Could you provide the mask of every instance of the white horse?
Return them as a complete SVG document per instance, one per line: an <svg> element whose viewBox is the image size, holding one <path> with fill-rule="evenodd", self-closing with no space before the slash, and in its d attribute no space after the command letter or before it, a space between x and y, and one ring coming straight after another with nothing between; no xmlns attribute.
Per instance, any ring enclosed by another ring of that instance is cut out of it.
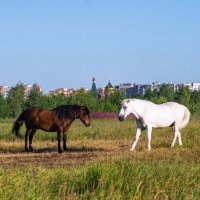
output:
<svg viewBox="0 0 200 200"><path fill-rule="evenodd" d="M173 102L169 102L158 105L146 100L134 99L124 99L121 103L121 109L119 115L119 120L122 121L131 113L135 115L137 127L136 135L130 151L133 151L135 148L142 130L147 129L148 146L148 150L151 150L151 140L152 128L172 127L172 128L174 132L174 138L171 146L174 147L177 138L178 136L179 145L182 145L181 136L180 130L184 128L188 123L190 118L190 113L188 109L184 106L180 104Z"/></svg>

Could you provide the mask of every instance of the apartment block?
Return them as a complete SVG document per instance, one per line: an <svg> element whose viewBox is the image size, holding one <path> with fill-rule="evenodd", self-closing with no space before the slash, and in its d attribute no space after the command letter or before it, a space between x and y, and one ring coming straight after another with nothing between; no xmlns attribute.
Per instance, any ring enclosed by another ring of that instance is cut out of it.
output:
<svg viewBox="0 0 200 200"><path fill-rule="evenodd" d="M3 85L1 86L0 87L0 94L2 94L4 98L7 98L9 93L10 87L8 86Z"/></svg>

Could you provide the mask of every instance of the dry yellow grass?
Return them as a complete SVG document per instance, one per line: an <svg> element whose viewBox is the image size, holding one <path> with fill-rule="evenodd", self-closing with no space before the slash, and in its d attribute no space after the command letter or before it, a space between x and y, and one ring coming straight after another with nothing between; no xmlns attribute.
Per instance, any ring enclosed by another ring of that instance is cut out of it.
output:
<svg viewBox="0 0 200 200"><path fill-rule="evenodd" d="M90 163L98 161L105 162L103 161L126 159L132 159L139 160L145 162L150 162L166 160L182 160L190 162L200 162L200 149L198 148L189 149L180 147L172 148L168 147L155 147L149 152L146 147L146 141L142 140L138 146L137 150L133 152L128 151L132 142L128 140L108 140L100 139L96 140L92 139L84 139L80 140L75 140L71 141L69 147L69 151L61 154L57 154L56 142L48 141L35 141L34 145L35 151L28 153L23 150L24 142L22 141L14 141L12 142L0 141L1 150L0 155L0 165L4 167L19 166L17 167L24 166L56 166L77 165Z"/></svg>

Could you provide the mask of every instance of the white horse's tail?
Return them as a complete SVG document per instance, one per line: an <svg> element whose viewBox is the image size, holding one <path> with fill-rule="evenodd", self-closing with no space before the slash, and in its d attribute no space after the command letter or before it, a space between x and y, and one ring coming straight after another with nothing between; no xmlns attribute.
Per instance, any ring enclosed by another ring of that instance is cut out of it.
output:
<svg viewBox="0 0 200 200"><path fill-rule="evenodd" d="M179 129L183 129L185 127L187 127L185 126L189 123L190 117L190 111L187 109L189 108L187 108L184 106L183 105L184 113L183 120L181 124L179 125Z"/></svg>

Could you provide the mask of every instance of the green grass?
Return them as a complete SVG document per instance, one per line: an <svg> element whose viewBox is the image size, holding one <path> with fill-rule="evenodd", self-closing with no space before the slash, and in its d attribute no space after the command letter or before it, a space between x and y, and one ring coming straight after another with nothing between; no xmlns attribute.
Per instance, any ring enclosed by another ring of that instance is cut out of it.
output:
<svg viewBox="0 0 200 200"><path fill-rule="evenodd" d="M174 149L170 148L173 137L170 128L153 130L152 145L152 152L147 152L146 132L142 134L134 153L130 153L129 150L135 131L135 125L133 120L127 120L122 123L116 120L93 120L92 124L90 128L85 128L83 124L78 121L73 124L68 134L69 145L84 145L90 147L94 147L98 141L97 151L101 148L110 150L111 155L105 155L99 151L101 157L97 157L90 162L79 163L60 167L58 162L54 167L41 165L25 166L12 166L8 168L0 166L0 199L84 199L193 199L200 200L200 129L199 116L194 116L190 123L182 132L183 147L179 147L177 143ZM4 156L9 156L8 150L11 148L19 149L19 146L24 146L24 141L11 134L12 120L0 120L0 145L4 145L6 151L0 154L0 158ZM52 143L56 147L56 134L38 131L34 138L34 143L40 148L46 142ZM127 144L120 153L121 149L115 151L115 145ZM53 156L60 156L54 152ZM25 129L20 130L24 134ZM27 155L22 153L24 157ZM17 155L20 156L20 151Z"/></svg>
<svg viewBox="0 0 200 200"><path fill-rule="evenodd" d="M0 199L69 199L70 197L73 199L199 199L200 195L200 179L199 166L194 163L182 162L175 161L171 162L165 161L159 161L151 163L145 162L139 162L133 159L131 160L123 160L115 162L113 161L100 164L94 164L73 168L58 168L52 169L44 168L12 169L0 169L0 181L1 185L0 194Z"/></svg>

